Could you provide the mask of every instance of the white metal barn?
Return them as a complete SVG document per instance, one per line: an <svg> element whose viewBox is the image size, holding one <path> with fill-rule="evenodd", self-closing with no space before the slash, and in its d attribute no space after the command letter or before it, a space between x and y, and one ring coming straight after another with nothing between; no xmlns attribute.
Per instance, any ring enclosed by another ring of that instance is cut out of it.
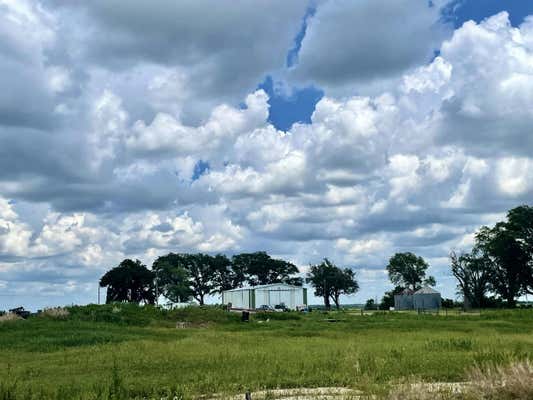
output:
<svg viewBox="0 0 533 400"><path fill-rule="evenodd" d="M239 288L222 292L222 303L226 305L231 303L231 308L242 309L255 309L265 305L273 307L283 304L288 308L294 310L299 306L307 306L307 288L279 283L281 284L273 284Z"/></svg>

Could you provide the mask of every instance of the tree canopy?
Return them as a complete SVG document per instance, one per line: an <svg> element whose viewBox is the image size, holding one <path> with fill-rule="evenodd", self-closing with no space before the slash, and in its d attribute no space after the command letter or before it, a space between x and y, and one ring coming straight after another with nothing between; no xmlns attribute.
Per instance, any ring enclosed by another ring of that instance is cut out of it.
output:
<svg viewBox="0 0 533 400"><path fill-rule="evenodd" d="M276 283L284 283L299 286L303 284L302 278L295 276L299 271L297 267L293 264L284 260L271 258L266 252L257 252L253 253L244 253L233 256L231 265L236 278L236 282L242 283L246 281L251 285L262 285Z"/></svg>
<svg viewBox="0 0 533 400"><path fill-rule="evenodd" d="M181 303L190 301L193 293L190 286L190 275L188 270L178 261L179 255L171 253L165 256L158 257L153 264L152 267L156 277L156 284L160 293L169 300L174 303Z"/></svg>
<svg viewBox="0 0 533 400"><path fill-rule="evenodd" d="M172 301L188 301L191 297L198 301L200 305L204 304L206 296L231 287L232 284L230 276L231 272L229 268L230 262L228 258L222 255L213 256L201 253L196 254L174 253L169 254L158 258L153 265L153 269L156 275L156 280L161 290L163 295Z"/></svg>
<svg viewBox="0 0 533 400"><path fill-rule="evenodd" d="M123 302L153 304L156 298L154 280L155 276L153 272L147 269L145 265L138 260L124 259L117 267L113 268L103 275L100 281L100 287L107 287L106 303L117 302Z"/></svg>
<svg viewBox="0 0 533 400"><path fill-rule="evenodd" d="M470 253L466 253L459 255L452 251L450 255L452 273L458 282L458 291L463 295L465 307L469 307L479 308L487 305L487 294L490 289L491 275L492 268L489 259L476 249Z"/></svg>
<svg viewBox="0 0 533 400"><path fill-rule="evenodd" d="M316 296L323 297L325 308L330 309L332 300L335 304L336 308L340 308L340 296L344 294L348 295L356 293L359 288L358 282L355 278L355 273L349 268L342 269L338 267L326 258L319 264L310 266L310 270L307 277L307 282L314 287Z"/></svg>
<svg viewBox="0 0 533 400"><path fill-rule="evenodd" d="M435 285L435 278L431 276L426 277L426 272L430 265L422 258L410 252L406 252L404 253L396 253L391 257L387 266L387 269L391 282L397 286L408 288L412 290L416 290L420 288L422 284L433 286Z"/></svg>
<svg viewBox="0 0 533 400"><path fill-rule="evenodd" d="M516 305L516 298L526 293L533 294L533 208L525 205L514 208L508 212L506 221L496 223L494 227L483 226L476 235L475 244L475 250L481 254L487 259L487 267L490 271L490 279L491 289L511 306Z"/></svg>

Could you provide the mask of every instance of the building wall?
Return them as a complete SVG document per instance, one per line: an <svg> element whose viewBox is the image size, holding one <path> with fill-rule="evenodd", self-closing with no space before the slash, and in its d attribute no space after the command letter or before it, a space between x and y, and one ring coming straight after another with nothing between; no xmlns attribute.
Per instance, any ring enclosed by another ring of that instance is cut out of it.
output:
<svg viewBox="0 0 533 400"><path fill-rule="evenodd" d="M267 305L273 307L282 303L287 307L294 310L298 306L307 305L307 288L293 287L280 284L266 287L260 287L228 291L222 292L222 304L232 303L232 308L241 308L250 309L257 308L263 305Z"/></svg>
<svg viewBox="0 0 533 400"><path fill-rule="evenodd" d="M430 294L413 294L414 308L417 309L425 310L432 309L439 309L441 306L441 295L438 293L434 293Z"/></svg>
<svg viewBox="0 0 533 400"><path fill-rule="evenodd" d="M249 289L241 289L243 290L231 291L227 291L223 292L222 300L223 304L227 304L231 303L233 308L238 308L247 309L251 308L250 298L253 291Z"/></svg>
<svg viewBox="0 0 533 400"><path fill-rule="evenodd" d="M267 287L255 289L255 301L256 307L260 307L262 305L268 305L273 307L282 303L290 309L296 309L296 307L305 304L304 293L304 288L294 288L282 285L275 285Z"/></svg>
<svg viewBox="0 0 533 400"><path fill-rule="evenodd" d="M411 310L414 308L413 299L413 295L395 295L394 298L395 306L394 304L395 310Z"/></svg>

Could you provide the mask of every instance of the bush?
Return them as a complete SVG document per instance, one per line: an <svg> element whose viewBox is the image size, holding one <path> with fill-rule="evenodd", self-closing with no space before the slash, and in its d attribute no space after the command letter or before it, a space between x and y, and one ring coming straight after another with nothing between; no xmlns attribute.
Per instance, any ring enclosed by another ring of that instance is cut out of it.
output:
<svg viewBox="0 0 533 400"><path fill-rule="evenodd" d="M66 319L69 317L70 313L67 308L60 307L57 307L53 308L46 308L38 315L42 317L47 317L53 319Z"/></svg>
<svg viewBox="0 0 533 400"><path fill-rule="evenodd" d="M168 309L163 308L152 305L140 305L128 303L114 303L114 304L78 306L69 307L67 310L70 314L69 318L76 320L113 323L115 324L136 326L159 325L168 326L175 325L176 321L184 322L188 322L192 324L219 323L239 321L239 314L226 312L222 306L189 306L184 308Z"/></svg>
<svg viewBox="0 0 533 400"><path fill-rule="evenodd" d="M14 313L7 313L0 316L0 322L14 321L23 319L23 318Z"/></svg>

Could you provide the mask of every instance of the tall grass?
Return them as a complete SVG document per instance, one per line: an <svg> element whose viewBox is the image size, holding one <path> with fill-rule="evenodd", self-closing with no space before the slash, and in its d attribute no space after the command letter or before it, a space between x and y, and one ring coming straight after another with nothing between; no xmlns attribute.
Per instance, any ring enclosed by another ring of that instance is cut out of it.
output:
<svg viewBox="0 0 533 400"><path fill-rule="evenodd" d="M307 315L292 313L254 315L249 323L241 323L239 314L226 312L216 307L165 310L127 305L109 306L70 307L66 318L33 317L27 320L0 323L0 399L67 399L178 398L195 398L200 395L243 393L248 390L335 386L369 389L388 386L393 382L406 379L431 382L451 382L467 380L469 370L476 365L505 365L512 361L533 358L533 310L514 312L497 312L473 316L441 316L386 313L362 316L354 314L313 312ZM184 329L175 329L176 322L187 322Z"/></svg>

